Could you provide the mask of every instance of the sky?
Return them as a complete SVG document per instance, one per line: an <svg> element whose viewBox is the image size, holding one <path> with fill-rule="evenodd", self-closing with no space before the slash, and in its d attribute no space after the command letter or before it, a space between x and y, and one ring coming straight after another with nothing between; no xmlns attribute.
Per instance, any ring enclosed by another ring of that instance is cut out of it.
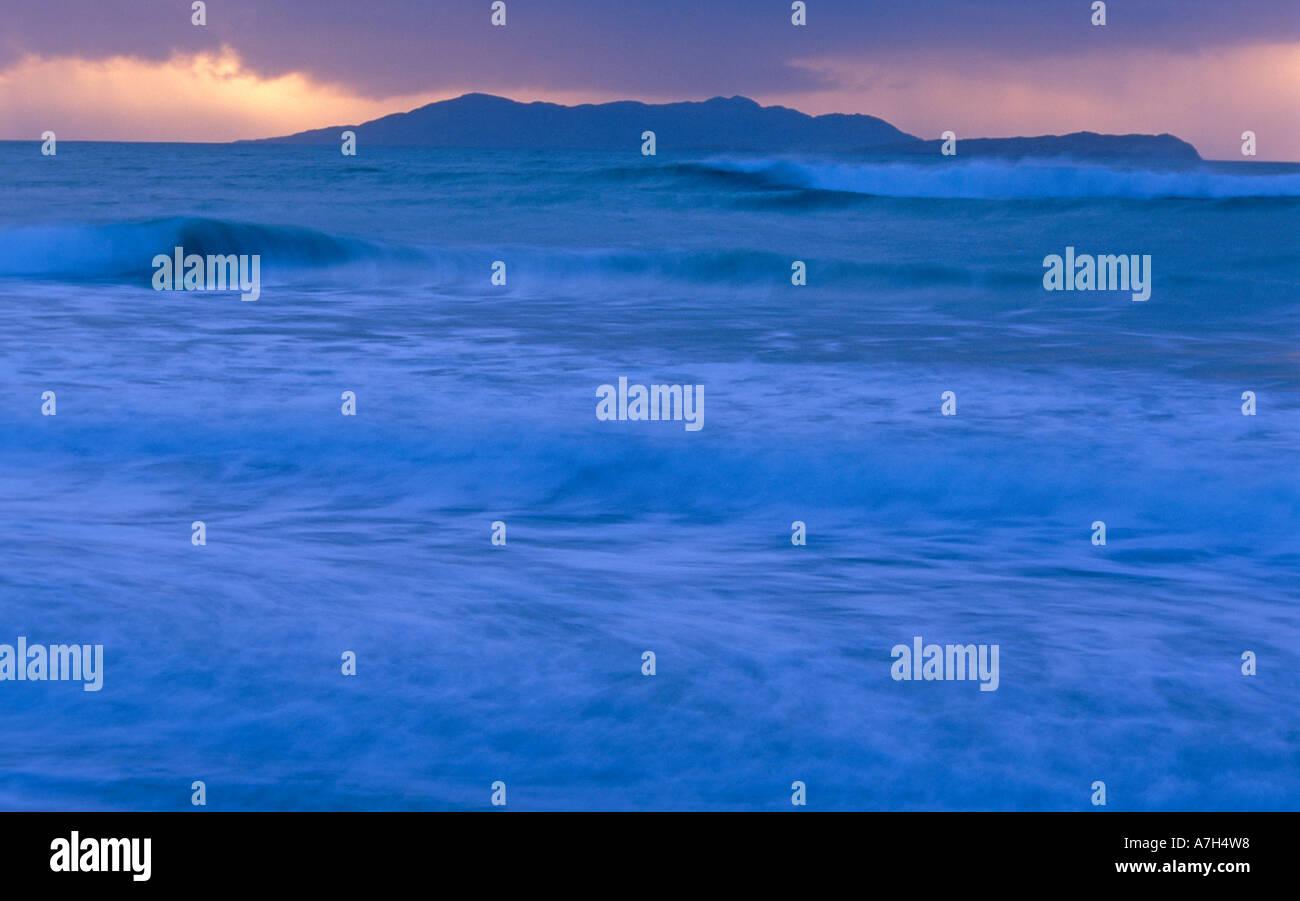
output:
<svg viewBox="0 0 1300 901"><path fill-rule="evenodd" d="M655 102L739 95L812 113L869 113L923 138L953 130L959 138L1046 134L1085 130L1113 133L1172 133L1192 142L1207 159L1241 159L1242 131L1256 132L1259 160L1300 160L1300 0L1110 0L1104 26L1093 26L1091 0L807 0L807 26L791 25L791 0L506 0L506 26L491 25L491 0L207 0L205 26L192 25L191 0L0 0L0 139L35 140L49 128L62 140L225 141L356 123L471 91L563 103L632 99Z"/></svg>

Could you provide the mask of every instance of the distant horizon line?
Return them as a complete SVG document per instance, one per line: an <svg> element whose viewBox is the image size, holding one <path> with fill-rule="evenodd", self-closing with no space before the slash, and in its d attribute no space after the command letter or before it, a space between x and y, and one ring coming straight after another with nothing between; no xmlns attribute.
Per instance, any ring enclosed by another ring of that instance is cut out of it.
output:
<svg viewBox="0 0 1300 901"><path fill-rule="evenodd" d="M88 139L69 139L59 138L60 145L94 144L228 147L236 144L259 145L278 148L289 147L308 148L321 145L293 144L276 144L270 139L237 139L229 141L199 141ZM388 149L452 151L457 150L480 152L504 151L521 152L518 148L503 147L498 148L406 145L402 144L374 144L369 146ZM1250 158L1244 159L1201 158L1200 163L1238 163L1256 165L1300 165L1300 160ZM42 143L39 138L0 138L0 145ZM797 156L807 151L778 151L769 151L783 156ZM752 155L763 151L712 151ZM987 157L968 157L963 159L979 159L986 162L993 158ZM615 153L619 151L586 150L576 152L604 152ZM1018 136L1021 137L1061 137L1061 135ZM1074 162L1085 164L1097 162L1081 159ZM554 152L567 152L548 148L538 148ZM990 140L1003 140L1012 138L986 138ZM842 156L846 152L828 151ZM1037 157L1037 159L1052 159L1052 157Z"/></svg>
<svg viewBox="0 0 1300 901"><path fill-rule="evenodd" d="M632 98L571 104L545 100L517 100L511 97L486 91L472 90L406 109L401 108L355 123L334 123L299 131L252 138L238 138L222 141L138 140L83 138L62 138L60 144L127 144L193 146L229 146L235 144L271 143L283 138L334 128L355 128L393 116L409 114L430 107L474 97L501 101L520 106L544 106L565 109L597 108L623 104L635 104L648 107L664 107L678 105L700 105L716 102L741 101L763 110L787 110L812 119L837 116L875 119L897 128L886 118L869 113L853 112L810 113L784 104L766 105L743 94L714 94L702 99L644 100ZM1077 135L1098 135L1110 137L1173 137L1195 148L1195 144L1169 132L1131 132L1123 133L1095 131L1085 128L1074 131L1000 136L970 136L961 140L1028 140L1065 137ZM1202 162L1237 162L1295 164L1300 160L1276 159L1212 159L1201 157ZM0 137L0 143L41 143L41 137L30 138ZM400 148L420 145L375 143L370 146ZM491 150L495 148L485 147L467 147L463 149ZM942 140L942 138L918 138L925 142ZM451 146L426 149L456 149ZM502 151L519 148L502 147ZM749 150L737 152L764 152Z"/></svg>

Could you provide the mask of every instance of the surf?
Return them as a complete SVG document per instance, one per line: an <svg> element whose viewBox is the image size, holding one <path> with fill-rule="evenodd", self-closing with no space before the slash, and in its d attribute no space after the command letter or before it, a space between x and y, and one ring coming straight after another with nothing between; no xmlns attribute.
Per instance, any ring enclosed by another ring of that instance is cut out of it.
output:
<svg viewBox="0 0 1300 901"><path fill-rule="evenodd" d="M922 162L887 160L859 162L785 157L756 157L752 158L715 158L690 165L694 171L732 178L739 177L768 188L806 190L901 198L995 200L1040 199L1157 199L1300 198L1300 167L1285 167L1294 171L1254 173L1220 171L1229 164L1207 164L1194 168L1136 168L1076 162L1063 159L1036 159L1015 161L982 159Z"/></svg>

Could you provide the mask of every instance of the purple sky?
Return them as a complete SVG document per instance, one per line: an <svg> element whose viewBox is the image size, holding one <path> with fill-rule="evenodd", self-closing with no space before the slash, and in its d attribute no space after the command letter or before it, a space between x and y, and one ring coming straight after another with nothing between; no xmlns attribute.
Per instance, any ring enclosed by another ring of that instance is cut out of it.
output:
<svg viewBox="0 0 1300 901"><path fill-rule="evenodd" d="M49 127L69 138L208 140L261 136L363 119L471 90L564 102L624 98L664 100L739 94L815 112L864 112L880 115L907 131L932 137L949 127L966 136L1059 132L1071 130L1176 132L1212 157L1240 158L1240 132L1249 129L1259 134L1260 159L1300 159L1300 0L1111 0L1105 28L1091 25L1091 0L808 0L808 26L792 27L789 0L507 0L507 27L491 27L489 0L208 0L206 27L191 26L190 0L7 0L0 42L0 137L30 139Z"/></svg>

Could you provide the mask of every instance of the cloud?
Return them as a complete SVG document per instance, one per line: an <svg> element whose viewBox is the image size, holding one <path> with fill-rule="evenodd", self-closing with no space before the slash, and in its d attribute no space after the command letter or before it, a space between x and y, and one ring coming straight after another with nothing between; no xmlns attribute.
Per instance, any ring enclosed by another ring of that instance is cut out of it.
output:
<svg viewBox="0 0 1300 901"><path fill-rule="evenodd" d="M759 102L782 104L809 112L860 112L880 116L911 133L933 137L950 128L965 137L1094 131L1178 134L1211 158L1239 159L1240 133L1248 129L1258 133L1260 159L1300 160L1300 103L1293 86L1300 83L1300 43L1263 43L1211 51L1129 53L1118 49L1061 54L1051 62L966 51L856 55L803 55L791 60L803 87L751 92ZM361 122L474 90L493 90L522 101L539 100L575 104L628 98L613 86L559 89L543 80L518 77L487 86L469 80L419 92L372 97L349 83L327 81L302 72L259 74L230 46L211 51L179 52L158 60L122 55L100 59L27 55L0 72L0 136L31 141L50 128L63 140L223 141L279 135L315 128ZM652 101L707 98L708 93L652 92L630 95Z"/></svg>
<svg viewBox="0 0 1300 901"><path fill-rule="evenodd" d="M248 70L235 51L225 46L218 51L175 55L158 62L120 55L97 60L62 57L26 56L0 72L0 134L12 139L35 139L45 129L53 129L61 140L178 141L224 141L282 134L339 123L359 122L454 95L443 93L415 93L378 99L362 97L343 85L317 82L299 72L264 78Z"/></svg>
<svg viewBox="0 0 1300 901"><path fill-rule="evenodd" d="M902 59L885 56L866 61L850 57L809 57L794 63L816 75L827 87L809 92L764 94L758 100L794 106L809 112L859 112L878 115L910 133L934 138L949 128L961 136L1012 136L1089 130L1112 133L1172 133L1194 143L1205 158L1240 159L1241 132L1252 129L1259 137L1259 159L1300 160L1300 98L1294 87L1300 83L1300 43L1277 43L1186 53L1150 50L1139 55L1117 52L1061 55L1048 66L1037 60L996 59L966 54L940 54Z"/></svg>
<svg viewBox="0 0 1300 901"><path fill-rule="evenodd" d="M1049 67L1057 57L1108 50L1140 55L1150 51L1204 52L1274 41L1300 42L1300 4L1293 0L1148 0L1110 3L1107 27L1092 27L1089 0L910 0L902 3L820 0L810 3L807 27L792 27L788 0L510 0L508 27L492 27L488 0L223 0L208 3L208 25L192 27L188 0L41 0L8 3L0 33L0 68L24 57L97 59L121 56L165 62L175 54L214 53L223 45L238 48L244 67L267 79L296 72L321 83L344 84L360 96L381 99L465 83L479 90L502 92L521 83L571 92L610 90L627 97L800 91L817 87L786 63L790 58L979 52L987 59L1037 59Z"/></svg>

